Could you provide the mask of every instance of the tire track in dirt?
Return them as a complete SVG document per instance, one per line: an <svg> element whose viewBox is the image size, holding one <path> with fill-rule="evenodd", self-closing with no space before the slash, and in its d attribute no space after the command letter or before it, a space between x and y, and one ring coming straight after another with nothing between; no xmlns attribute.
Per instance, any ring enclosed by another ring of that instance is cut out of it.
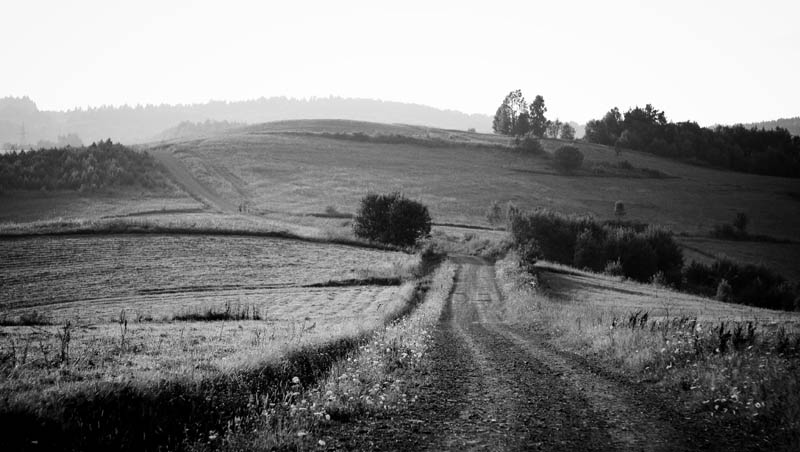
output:
<svg viewBox="0 0 800 452"><path fill-rule="evenodd" d="M541 335L529 335L501 322L495 314L503 301L494 279L494 268L478 258L459 257L452 259L460 265L454 290L445 307L432 349L430 374L425 386L419 389L419 399L404 412L354 420L331 428L326 438L329 449L368 450L551 450L557 451L626 450L694 450L680 432L670 424L670 417L635 394L632 389L593 373L550 350Z"/></svg>
<svg viewBox="0 0 800 452"><path fill-rule="evenodd" d="M172 176L174 181L179 185L191 196L206 205L210 208L221 213L232 213L237 212L237 206L221 197L209 187L203 184L191 174L191 173L175 155L169 147L162 149L154 149L150 151L151 155L168 170Z"/></svg>

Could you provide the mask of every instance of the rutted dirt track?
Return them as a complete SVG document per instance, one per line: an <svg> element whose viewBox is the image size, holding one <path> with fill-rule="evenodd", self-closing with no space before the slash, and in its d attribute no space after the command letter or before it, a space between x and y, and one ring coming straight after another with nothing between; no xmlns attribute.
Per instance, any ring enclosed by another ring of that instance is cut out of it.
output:
<svg viewBox="0 0 800 452"><path fill-rule="evenodd" d="M731 440L720 442L719 434L709 435L698 425L680 415L648 390L616 380L577 357L555 349L535 330L523 330L501 322L495 313L502 299L495 281L494 267L477 258L462 257L455 260L460 266L454 291L445 308L432 353L431 379L420 392L421 398L405 412L391 417L361 419L331 427L326 438L328 449L373 450L561 450L565 451L614 450L690 450L725 449L732 446Z"/></svg>
<svg viewBox="0 0 800 452"><path fill-rule="evenodd" d="M167 169L175 180L188 194L212 209L224 213L232 213L237 211L237 207L220 196L208 187L203 184L193 176L185 166L173 153L171 149L151 150L151 155Z"/></svg>

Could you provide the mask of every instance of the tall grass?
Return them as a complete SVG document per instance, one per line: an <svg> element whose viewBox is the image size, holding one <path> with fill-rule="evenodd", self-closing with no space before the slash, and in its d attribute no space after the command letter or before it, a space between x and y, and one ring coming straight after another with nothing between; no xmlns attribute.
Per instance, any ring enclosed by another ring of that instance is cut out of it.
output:
<svg viewBox="0 0 800 452"><path fill-rule="evenodd" d="M288 450L307 449L327 445L319 436L329 422L346 420L363 415L380 413L389 414L398 412L415 400L412 389L427 377L421 371L425 364L424 360L433 344L433 331L437 326L443 307L453 288L456 266L446 264L436 269L424 302L409 316L400 317L374 332L345 358L336 362L327 376L316 382L301 378L293 379L286 397L277 399L265 400L260 411L254 410L248 418L256 421L255 425L241 418L238 423L231 424L226 435L213 434L190 446L195 450Z"/></svg>
<svg viewBox="0 0 800 452"><path fill-rule="evenodd" d="M800 328L796 325L765 325L749 322L700 321L692 316L652 316L646 311L631 311L611 305L597 305L588 300L552 298L536 277L519 270L512 255L498 263L498 278L506 299L503 315L510 323L533 324L552 333L552 342L561 348L598 360L606 367L637 381L647 381L662 387L702 415L725 422L741 422L755 432L766 432L768 440L800 447L800 383L797 372L800 367Z"/></svg>

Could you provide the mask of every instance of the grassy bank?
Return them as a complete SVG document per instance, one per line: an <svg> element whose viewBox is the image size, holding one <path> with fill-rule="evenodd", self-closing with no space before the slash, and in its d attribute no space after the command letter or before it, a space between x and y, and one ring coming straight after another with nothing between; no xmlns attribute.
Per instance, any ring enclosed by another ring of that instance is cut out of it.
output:
<svg viewBox="0 0 800 452"><path fill-rule="evenodd" d="M424 359L432 345L432 333L438 322L443 307L453 288L456 266L445 264L434 273L425 300L411 315L399 318L373 333L344 359L337 361L325 377L317 382L297 378L283 398L264 399L261 405L252 407L250 415L229 426L230 432L222 437L212 434L191 446L195 450L286 450L307 449L326 445L319 435L327 424L345 422L357 416L397 413L416 400L412 391L426 378L423 371Z"/></svg>
<svg viewBox="0 0 800 452"><path fill-rule="evenodd" d="M800 382L797 377L800 366L800 322L795 314L749 308L749 312L737 307L706 299L683 300L690 296L649 285L624 282L617 278L576 271L570 274L541 273L538 278L526 274L518 268L513 255L498 263L498 278L507 300L505 315L508 321L522 326L533 325L549 332L551 345L590 360L597 360L604 368L633 382L654 386L674 398L692 415L705 422L739 426L763 442L764 447L791 448L800 446ZM606 294L600 290L603 285L609 288Z"/></svg>

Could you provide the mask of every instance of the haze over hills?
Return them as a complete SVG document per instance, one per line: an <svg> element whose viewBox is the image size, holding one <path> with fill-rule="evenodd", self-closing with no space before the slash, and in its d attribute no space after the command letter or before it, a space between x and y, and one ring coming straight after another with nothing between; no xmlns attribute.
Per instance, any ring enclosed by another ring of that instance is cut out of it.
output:
<svg viewBox="0 0 800 452"><path fill-rule="evenodd" d="M41 111L29 97L7 97L0 99L0 143L21 143L25 145L36 145L40 140L55 141L60 135L77 134L84 143L109 138L127 144L145 142L157 139L159 134L184 122L227 121L239 123L260 123L278 120L323 118L361 120L385 123L399 123L460 130L475 129L480 132L491 132L491 119L490 115L470 114L415 104L367 99L333 97L304 99L277 97L235 102L213 101L202 104L129 106L115 107L111 106L63 111Z"/></svg>
<svg viewBox="0 0 800 452"><path fill-rule="evenodd" d="M800 116L796 117L788 118L780 118L776 120L757 122L755 123L745 124L746 127L754 127L767 129L767 130L779 127L786 129L793 135L800 136Z"/></svg>

